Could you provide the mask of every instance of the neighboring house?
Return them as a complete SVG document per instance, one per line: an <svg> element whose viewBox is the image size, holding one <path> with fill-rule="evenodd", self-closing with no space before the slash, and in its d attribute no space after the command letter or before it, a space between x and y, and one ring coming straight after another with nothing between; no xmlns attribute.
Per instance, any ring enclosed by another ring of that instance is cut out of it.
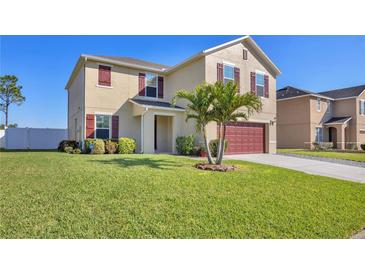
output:
<svg viewBox="0 0 365 274"><path fill-rule="evenodd" d="M311 148L314 142L333 142L335 147L341 149L354 147L355 146L359 148L360 144L365 143L365 85L352 87L328 91L316 93L309 91L288 86L277 91L277 114L278 148Z"/></svg>
<svg viewBox="0 0 365 274"><path fill-rule="evenodd" d="M164 152L169 153L175 153L175 137L195 134L195 121L186 121L185 107L187 102L180 100L176 106L171 104L174 95L178 89L193 89L202 82L215 83L218 79L225 82L234 81L239 85L239 92L254 92L262 98L263 106L262 112L254 114L249 121L233 123L227 127L228 154L241 153L276 153L276 125L274 124L276 115L276 79L280 71L248 35L221 45L202 51L179 64L171 67L126 57L113 57L86 55L81 55L75 66L66 86L68 93L68 120L69 138L82 141L86 138L112 138L127 137L134 138L137 143L137 152L146 153ZM208 125L208 140L217 138L217 124L213 122ZM202 143L202 136L197 134L196 143Z"/></svg>

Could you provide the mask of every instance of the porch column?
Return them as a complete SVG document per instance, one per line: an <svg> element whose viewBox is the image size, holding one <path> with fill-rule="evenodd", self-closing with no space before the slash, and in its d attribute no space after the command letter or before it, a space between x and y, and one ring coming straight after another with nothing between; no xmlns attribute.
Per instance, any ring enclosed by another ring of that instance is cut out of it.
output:
<svg viewBox="0 0 365 274"><path fill-rule="evenodd" d="M337 148L343 150L345 149L345 126L341 125L337 126L336 125L337 133Z"/></svg>
<svg viewBox="0 0 365 274"><path fill-rule="evenodd" d="M144 114L143 123L143 149L142 147L143 153L148 154L155 153L154 148L154 113L153 113L149 111L148 112Z"/></svg>

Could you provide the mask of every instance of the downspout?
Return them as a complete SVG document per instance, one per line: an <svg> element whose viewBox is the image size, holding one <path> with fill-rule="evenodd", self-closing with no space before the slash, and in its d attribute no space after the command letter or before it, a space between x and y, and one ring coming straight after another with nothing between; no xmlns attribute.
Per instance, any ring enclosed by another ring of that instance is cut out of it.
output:
<svg viewBox="0 0 365 274"><path fill-rule="evenodd" d="M144 116L147 111L148 111L148 107L145 107L145 109L143 113L141 115L141 152L139 153L143 154L144 152Z"/></svg>
<svg viewBox="0 0 365 274"><path fill-rule="evenodd" d="M82 110L82 123L81 140L81 147L84 148L85 138L85 121L86 117L85 110L86 85L86 67L85 65L87 61L87 57L85 57L84 64L83 63L84 77L83 93L83 97L82 105L83 103Z"/></svg>

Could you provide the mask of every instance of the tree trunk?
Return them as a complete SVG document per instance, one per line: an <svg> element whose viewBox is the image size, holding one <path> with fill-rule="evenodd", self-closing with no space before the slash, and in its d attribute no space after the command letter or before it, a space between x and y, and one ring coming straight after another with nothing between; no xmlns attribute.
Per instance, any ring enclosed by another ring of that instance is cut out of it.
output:
<svg viewBox="0 0 365 274"><path fill-rule="evenodd" d="M207 156L209 164L213 164L213 161L211 153L209 146L209 145L206 134L206 128L204 125L203 132L204 141L207 153Z"/></svg>
<svg viewBox="0 0 365 274"><path fill-rule="evenodd" d="M226 130L226 126L224 123L223 127L223 131L221 139L222 139L222 143L220 152L218 156L217 163L217 164L221 165L223 160L224 153L225 147L225 142Z"/></svg>
<svg viewBox="0 0 365 274"><path fill-rule="evenodd" d="M219 157L221 150L222 144L221 139L222 135L221 131L222 133L222 123L219 124L218 139L218 146L217 150L216 161L215 159L216 164L219 164Z"/></svg>
<svg viewBox="0 0 365 274"><path fill-rule="evenodd" d="M8 105L6 105L5 108L5 128L9 127L8 126Z"/></svg>

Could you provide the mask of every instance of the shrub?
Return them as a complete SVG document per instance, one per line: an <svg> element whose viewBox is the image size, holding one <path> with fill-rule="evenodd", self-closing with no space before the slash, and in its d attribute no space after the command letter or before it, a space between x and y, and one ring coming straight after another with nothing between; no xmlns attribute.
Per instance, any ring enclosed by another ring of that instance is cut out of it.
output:
<svg viewBox="0 0 365 274"><path fill-rule="evenodd" d="M123 137L119 139L118 146L118 150L119 154L131 154L135 152L136 148L136 142L134 139L125 137Z"/></svg>
<svg viewBox="0 0 365 274"><path fill-rule="evenodd" d="M113 154L117 152L118 148L118 143L114 141L110 140L106 140L105 143L105 152L108 154Z"/></svg>
<svg viewBox="0 0 365 274"><path fill-rule="evenodd" d="M67 147L71 147L74 148L78 147L78 143L76 141L72 140L63 140L59 143L58 150L58 151L63 152L65 152L65 148Z"/></svg>
<svg viewBox="0 0 365 274"><path fill-rule="evenodd" d="M349 143L351 142L347 143L346 144L346 149L351 150L357 150L358 149L357 144L358 143L353 142Z"/></svg>
<svg viewBox="0 0 365 274"><path fill-rule="evenodd" d="M104 154L105 152L105 145L103 140L101 139L85 139L85 147L86 153L99 154ZM91 145L94 148L92 149L91 150Z"/></svg>
<svg viewBox="0 0 365 274"><path fill-rule="evenodd" d="M194 145L194 137L193 135L189 135L187 136L181 136L176 138L176 149L178 154L183 155L191 155L193 151Z"/></svg>
<svg viewBox="0 0 365 274"><path fill-rule="evenodd" d="M360 146L362 150L365 150L365 143L363 144L360 145Z"/></svg>
<svg viewBox="0 0 365 274"><path fill-rule="evenodd" d="M67 153L72 153L74 149L72 148L74 147L66 146L63 151Z"/></svg>
<svg viewBox="0 0 365 274"><path fill-rule="evenodd" d="M323 142L317 143L319 142L316 142L312 143L314 147L314 150L321 151L329 150L333 148L333 143L331 142Z"/></svg>
<svg viewBox="0 0 365 274"><path fill-rule="evenodd" d="M77 148L74 149L70 152L73 154L80 154L81 153L81 149Z"/></svg>
<svg viewBox="0 0 365 274"><path fill-rule="evenodd" d="M209 142L209 146L211 153L212 157L217 157L219 141L219 139L214 139ZM228 144L227 140L225 140L224 145L224 151L226 151L228 146Z"/></svg>

